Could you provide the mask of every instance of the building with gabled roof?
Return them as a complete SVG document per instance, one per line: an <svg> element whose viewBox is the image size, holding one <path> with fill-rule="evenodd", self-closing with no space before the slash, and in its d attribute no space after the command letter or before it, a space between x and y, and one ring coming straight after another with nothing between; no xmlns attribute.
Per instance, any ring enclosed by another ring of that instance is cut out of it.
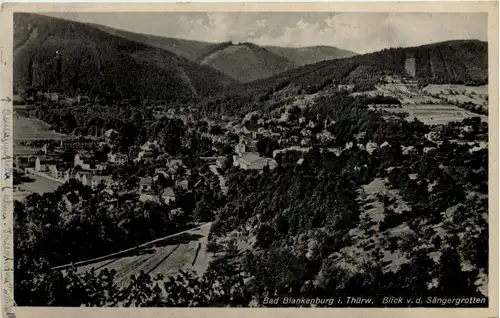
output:
<svg viewBox="0 0 500 318"><path fill-rule="evenodd" d="M162 192L161 196L166 205L172 203L170 202L175 202L176 198L174 190L170 187L166 187Z"/></svg>

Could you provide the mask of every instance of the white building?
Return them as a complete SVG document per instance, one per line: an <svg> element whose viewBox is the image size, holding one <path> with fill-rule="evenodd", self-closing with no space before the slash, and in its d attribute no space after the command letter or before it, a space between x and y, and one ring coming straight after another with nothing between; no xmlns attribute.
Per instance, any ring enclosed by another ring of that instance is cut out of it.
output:
<svg viewBox="0 0 500 318"><path fill-rule="evenodd" d="M126 154L116 153L108 153L107 158L108 158L108 162L114 164L118 165L122 165L126 163L128 161L128 157Z"/></svg>
<svg viewBox="0 0 500 318"><path fill-rule="evenodd" d="M276 160L269 158L264 158L260 157L258 153L247 152L237 156L233 156L233 165L245 170L262 170L267 165L270 169L274 169L277 165Z"/></svg>
<svg viewBox="0 0 500 318"><path fill-rule="evenodd" d="M165 203L166 204L170 204L171 202L175 202L176 198L174 190L170 187L164 189L161 195L162 198Z"/></svg>

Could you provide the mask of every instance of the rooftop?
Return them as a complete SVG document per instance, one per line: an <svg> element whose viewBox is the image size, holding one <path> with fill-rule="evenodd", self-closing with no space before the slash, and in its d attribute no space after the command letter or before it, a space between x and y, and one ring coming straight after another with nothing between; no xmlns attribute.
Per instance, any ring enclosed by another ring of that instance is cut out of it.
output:
<svg viewBox="0 0 500 318"><path fill-rule="evenodd" d="M162 191L162 197L174 197L175 195L175 194L174 190L170 187L166 188Z"/></svg>
<svg viewBox="0 0 500 318"><path fill-rule="evenodd" d="M262 159L259 155L258 153L250 152L245 152L240 156L240 160L242 160L249 163L252 163L258 160Z"/></svg>
<svg viewBox="0 0 500 318"><path fill-rule="evenodd" d="M140 178L139 179L140 184L152 184L153 182L152 178L146 177L147 178L142 177Z"/></svg>
<svg viewBox="0 0 500 318"><path fill-rule="evenodd" d="M107 182L112 181L112 176L94 176L93 179L94 180L98 182L102 181L106 181Z"/></svg>

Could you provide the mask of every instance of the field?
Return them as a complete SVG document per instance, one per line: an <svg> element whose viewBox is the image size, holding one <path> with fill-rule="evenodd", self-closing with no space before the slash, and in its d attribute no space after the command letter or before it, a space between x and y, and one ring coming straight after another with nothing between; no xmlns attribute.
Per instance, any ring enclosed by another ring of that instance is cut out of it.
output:
<svg viewBox="0 0 500 318"><path fill-rule="evenodd" d="M141 271L154 277L160 274L164 277L172 276L178 274L180 270L193 270L200 274L204 272L208 266L211 256L206 250L206 245L211 223L203 225L199 228L177 236L160 241L130 253L129 255L119 257L88 264L77 268L79 272L84 272L93 269L99 271L105 268L112 270L116 270L115 283L123 286L129 284L131 275L137 276Z"/></svg>
<svg viewBox="0 0 500 318"><path fill-rule="evenodd" d="M409 121L412 121L414 117L428 125L440 125L455 121L461 121L466 118L476 117L480 117L482 121L487 122L489 118L485 115L479 115L453 105L433 104L413 105L406 104L402 105L382 105L370 106L373 109L390 112L390 113L399 114L405 113L409 115L405 118Z"/></svg>
<svg viewBox="0 0 500 318"><path fill-rule="evenodd" d="M456 101L460 103L465 103L469 102L476 105L488 106L488 85L479 86L475 86L455 85L447 84L445 85L429 85L422 89L423 92L430 94L439 98L444 99L450 101Z"/></svg>
<svg viewBox="0 0 500 318"><path fill-rule="evenodd" d="M16 186L19 190L15 189L15 193L20 192L37 193L41 194L54 191L62 184L55 181L35 175L31 175L29 176L32 181L22 183Z"/></svg>
<svg viewBox="0 0 500 318"><path fill-rule="evenodd" d="M40 148L23 146L16 143L14 143L13 148L13 152L15 156L24 156L35 155L39 153L42 149Z"/></svg>
<svg viewBox="0 0 500 318"><path fill-rule="evenodd" d="M375 89L370 91L352 93L355 97L357 95L372 96L388 96L396 98L404 105L424 105L431 104L436 107L449 104L458 105L470 104L479 106L485 110L488 110L488 85L478 86L472 86L445 84L441 85L428 85L422 88L418 88L418 84L409 82L409 80L402 79L398 77L391 77L388 82L382 83L375 85Z"/></svg>
<svg viewBox="0 0 500 318"><path fill-rule="evenodd" d="M15 115L13 119L14 140L35 140L42 139L46 140L49 139L58 140L67 137L67 135L61 134L50 130L50 125L38 119L25 117L19 115Z"/></svg>

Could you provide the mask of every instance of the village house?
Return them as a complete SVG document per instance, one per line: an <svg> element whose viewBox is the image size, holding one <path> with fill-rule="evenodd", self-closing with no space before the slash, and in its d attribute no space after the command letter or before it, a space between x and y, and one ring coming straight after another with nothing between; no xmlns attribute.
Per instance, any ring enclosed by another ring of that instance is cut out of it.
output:
<svg viewBox="0 0 500 318"><path fill-rule="evenodd" d="M273 158L276 158L277 155L283 153L285 153L289 151L295 151L305 153L309 152L311 148L309 147L292 146L287 148L282 149L278 149L273 151Z"/></svg>
<svg viewBox="0 0 500 318"><path fill-rule="evenodd" d="M228 159L224 157L222 158L217 158L216 161L216 165L217 167L222 169L223 167L224 169L227 160Z"/></svg>
<svg viewBox="0 0 500 318"><path fill-rule="evenodd" d="M106 170L107 166L107 164L102 164L103 163L99 164L96 164L94 169L91 169L92 171L99 172Z"/></svg>
<svg viewBox="0 0 500 318"><path fill-rule="evenodd" d="M322 143L331 141L335 140L335 136L330 132L325 130L320 133L317 133L316 135L316 139L317 137L318 141L322 142Z"/></svg>
<svg viewBox="0 0 500 318"><path fill-rule="evenodd" d="M141 147L141 151L139 152L137 158L136 157L135 161L142 161L148 163L155 161L157 157L155 153L155 148L151 147L150 147L149 143L147 146L146 144Z"/></svg>
<svg viewBox="0 0 500 318"><path fill-rule="evenodd" d="M153 182L155 182L155 183L159 181L162 176L166 181L171 180L171 176L167 171L166 173L165 169L160 168L156 168L153 177Z"/></svg>
<svg viewBox="0 0 500 318"><path fill-rule="evenodd" d="M157 149L158 145L157 141L152 141L154 142L148 141L147 142L143 144L140 148L141 151L145 151L145 152L149 151L153 151Z"/></svg>
<svg viewBox="0 0 500 318"><path fill-rule="evenodd" d="M44 144L41 149L41 152L46 155L48 154L49 150L49 146L48 144Z"/></svg>
<svg viewBox="0 0 500 318"><path fill-rule="evenodd" d="M29 168L34 167L36 159L36 157L34 156L24 156L16 155L14 158L14 166L20 169Z"/></svg>
<svg viewBox="0 0 500 318"><path fill-rule="evenodd" d="M51 177L60 179L64 179L65 170L63 165L53 164L48 166L48 172Z"/></svg>
<svg viewBox="0 0 500 318"><path fill-rule="evenodd" d="M145 178L139 178L139 193L142 193L147 192L152 190L153 180L152 178L147 177Z"/></svg>
<svg viewBox="0 0 500 318"><path fill-rule="evenodd" d="M72 179L76 179L78 171L77 170L73 168L68 168L64 173L64 181L66 182Z"/></svg>
<svg viewBox="0 0 500 318"><path fill-rule="evenodd" d="M429 141L439 145L442 144L442 138L439 132L432 131L428 133L423 136Z"/></svg>
<svg viewBox="0 0 500 318"><path fill-rule="evenodd" d="M116 130L112 129L109 129L104 132L103 137L105 141L106 142L108 143L114 140L119 134Z"/></svg>
<svg viewBox="0 0 500 318"><path fill-rule="evenodd" d="M107 157L109 163L119 165L124 165L128 161L128 157L126 154L116 153L108 153Z"/></svg>
<svg viewBox="0 0 500 318"><path fill-rule="evenodd" d="M38 172L47 172L49 171L49 167L50 165L54 165L58 161L56 158L52 158L45 156L37 156L35 160L35 171Z"/></svg>
<svg viewBox="0 0 500 318"><path fill-rule="evenodd" d="M176 188L180 188L184 190L188 190L189 188L189 181L185 179L181 180L176 180L175 182L175 186Z"/></svg>
<svg viewBox="0 0 500 318"><path fill-rule="evenodd" d="M176 198L174 190L170 187L163 189L161 196L165 204L169 204L176 201L175 200Z"/></svg>
<svg viewBox="0 0 500 318"><path fill-rule="evenodd" d="M139 201L144 202L159 202L159 201L158 197L152 194L149 194L141 193L139 197Z"/></svg>
<svg viewBox="0 0 500 318"><path fill-rule="evenodd" d="M62 204L67 211L72 211L73 205L71 201L66 197L68 196L63 196L62 200Z"/></svg>
<svg viewBox="0 0 500 318"><path fill-rule="evenodd" d="M300 133L303 137L308 137L312 136L312 133L310 129L305 128L301 130Z"/></svg>
<svg viewBox="0 0 500 318"><path fill-rule="evenodd" d="M262 170L267 165L270 169L274 169L277 165L277 163L273 159L269 158L264 158L260 157L258 153L248 152L239 155L233 157L233 165L242 169L247 170Z"/></svg>
<svg viewBox="0 0 500 318"><path fill-rule="evenodd" d="M77 102L80 103L84 103L89 101L89 97L85 95L78 95L76 98Z"/></svg>
<svg viewBox="0 0 500 318"><path fill-rule="evenodd" d="M74 158L74 167L80 166L83 170L90 170L91 168L89 163L85 163L84 160L89 158L90 157L82 154L76 154Z"/></svg>
<svg viewBox="0 0 500 318"><path fill-rule="evenodd" d="M312 141L311 138L303 138L302 140L301 138L300 145L303 146L307 146L311 145Z"/></svg>
<svg viewBox="0 0 500 318"><path fill-rule="evenodd" d="M62 202L61 202L65 209L69 211L72 211L74 206L79 202L79 198L78 195L72 192L67 194L62 197Z"/></svg>
<svg viewBox="0 0 500 318"><path fill-rule="evenodd" d="M170 168L178 169L179 167L184 166L182 159L171 158L167 160L167 166Z"/></svg>
<svg viewBox="0 0 500 318"><path fill-rule="evenodd" d="M371 154L376 150L378 146L377 143L372 142L368 142L365 147L367 152L370 154Z"/></svg>
<svg viewBox="0 0 500 318"><path fill-rule="evenodd" d="M79 172L77 175L77 179L84 185L91 187L92 187L92 181L94 177L91 173L87 172Z"/></svg>
<svg viewBox="0 0 500 318"><path fill-rule="evenodd" d="M402 153L404 155L408 155L415 154L417 153L417 149L412 145L411 146L407 146L401 145Z"/></svg>
<svg viewBox="0 0 500 318"><path fill-rule="evenodd" d="M88 137L84 137L86 138L78 138L62 139L60 142L60 148L64 149L85 150L95 149L98 145L100 141L96 138Z"/></svg>

